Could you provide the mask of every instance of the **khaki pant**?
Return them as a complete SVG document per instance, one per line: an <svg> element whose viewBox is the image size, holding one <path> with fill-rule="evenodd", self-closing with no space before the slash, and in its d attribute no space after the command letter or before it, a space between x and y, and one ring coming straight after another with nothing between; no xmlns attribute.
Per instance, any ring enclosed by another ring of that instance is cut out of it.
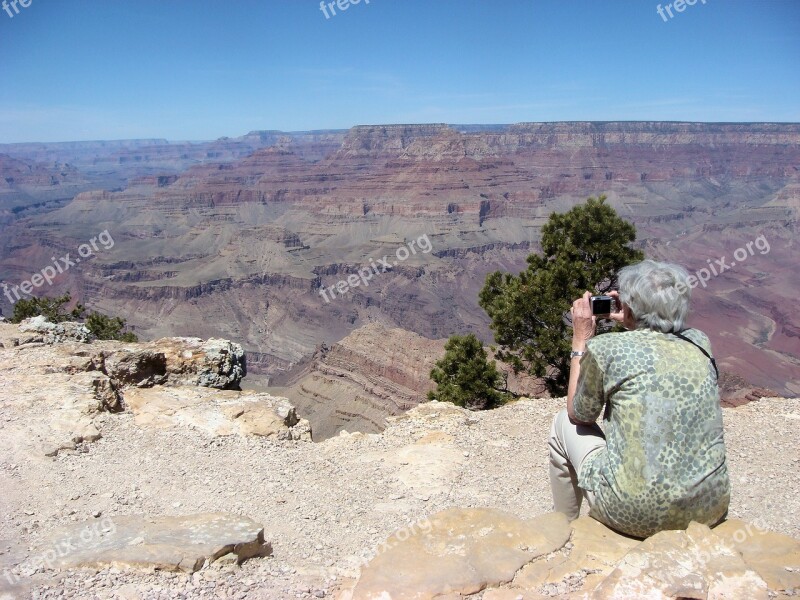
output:
<svg viewBox="0 0 800 600"><path fill-rule="evenodd" d="M565 513L571 521L579 517L583 497L587 500L590 510L594 500L594 492L579 488L577 475L584 461L593 452L606 447L606 442L603 432L597 424L589 426L572 424L565 408L557 414L554 419L549 440L550 460L550 479L555 511Z"/></svg>

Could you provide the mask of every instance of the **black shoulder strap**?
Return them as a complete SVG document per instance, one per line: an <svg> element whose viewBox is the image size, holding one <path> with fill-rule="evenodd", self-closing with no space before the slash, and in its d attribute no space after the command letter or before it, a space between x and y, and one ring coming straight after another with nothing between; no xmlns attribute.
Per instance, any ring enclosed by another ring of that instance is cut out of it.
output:
<svg viewBox="0 0 800 600"><path fill-rule="evenodd" d="M675 332L671 332L671 334L676 336L692 344L696 347L709 359L711 363L714 368L716 374L716 378L719 379L719 372L715 360L705 349L695 342L688 337L679 332Z"/></svg>

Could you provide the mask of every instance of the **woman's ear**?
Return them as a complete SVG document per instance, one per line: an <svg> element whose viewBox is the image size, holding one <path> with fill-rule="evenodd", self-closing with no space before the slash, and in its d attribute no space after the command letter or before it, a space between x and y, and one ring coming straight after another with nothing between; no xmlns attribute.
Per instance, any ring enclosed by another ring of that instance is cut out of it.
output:
<svg viewBox="0 0 800 600"><path fill-rule="evenodd" d="M623 313L623 324L628 330L632 330L636 328L636 324L634 316L630 308L627 304L623 303L622 305Z"/></svg>

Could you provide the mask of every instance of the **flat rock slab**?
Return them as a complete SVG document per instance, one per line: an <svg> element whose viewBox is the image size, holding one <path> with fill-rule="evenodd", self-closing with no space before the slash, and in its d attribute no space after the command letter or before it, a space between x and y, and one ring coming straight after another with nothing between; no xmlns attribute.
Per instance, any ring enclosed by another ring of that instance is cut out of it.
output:
<svg viewBox="0 0 800 600"><path fill-rule="evenodd" d="M627 600L631 598L717 598L729 600L766 600L768 596L767 585L757 573L747 566L739 552L729 543L706 526L692 522L685 531L662 531L647 539L630 551L620 562L615 570L593 591L592 598Z"/></svg>
<svg viewBox="0 0 800 600"><path fill-rule="evenodd" d="M401 530L392 535L380 549L378 555L364 568L351 596L353 600L391 599L396 600L419 600L473 594L491 586L497 586L509 582L523 565L538 557L559 549L569 540L571 529L566 517L558 512L527 520L499 510L482 508L458 508L443 511L430 517L424 525Z"/></svg>
<svg viewBox="0 0 800 600"><path fill-rule="evenodd" d="M43 566L52 568L109 567L193 572L222 556L233 552L238 558L238 562L257 556L268 556L272 551L271 543L265 542L262 526L247 517L222 513L203 513L174 517L124 516L94 520L62 528L56 532L38 554L38 560Z"/></svg>
<svg viewBox="0 0 800 600"><path fill-rule="evenodd" d="M582 579L582 589L591 589L614 570L621 559L630 551L640 544L640 541L618 534L592 518L582 517L572 522L571 549L569 553L555 553L536 560L524 566L514 579L514 589L526 592L522 595L526 600L533 590L542 589L544 585L555 589L564 582L578 577ZM494 600L495 596L488 596Z"/></svg>
<svg viewBox="0 0 800 600"><path fill-rule="evenodd" d="M755 523L748 523L735 518L720 525L712 531L735 547L749 567L759 574L771 590L779 590L783 591L800 590L800 541L779 533L769 531Z"/></svg>
<svg viewBox="0 0 800 600"><path fill-rule="evenodd" d="M685 530L663 531L643 541L621 535L587 516L567 524L564 516L553 513L527 521L499 511L487 509L449 509L390 537L366 567L352 589L343 591L340 600L456 599L482 590L484 600L541 600L547 598L597 600L645 598L674 599L762 600L795 597L800 587L800 541L744 521L730 520L713 529L694 522Z"/></svg>
<svg viewBox="0 0 800 600"><path fill-rule="evenodd" d="M124 401L127 409L133 413L135 423L142 427L158 429L176 427L189 427L215 436L234 435L252 435L282 439L311 439L307 423L298 419L295 409L286 399L259 392L224 391L205 387L187 386L166 387L157 386L150 388L129 388L124 393Z"/></svg>

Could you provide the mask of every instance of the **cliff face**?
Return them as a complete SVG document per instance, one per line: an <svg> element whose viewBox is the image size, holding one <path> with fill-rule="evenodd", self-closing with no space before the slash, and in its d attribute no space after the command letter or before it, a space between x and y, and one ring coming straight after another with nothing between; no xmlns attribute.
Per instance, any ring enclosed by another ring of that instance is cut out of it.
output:
<svg viewBox="0 0 800 600"><path fill-rule="evenodd" d="M15 285L48 263L54 251L71 252L98 232L108 228L117 244L59 277L52 292L70 289L96 308L126 317L143 337L196 334L241 339L256 368L274 377L310 355L320 343L334 343L367 322L384 322L433 339L473 330L491 342L487 319L476 299L487 272L524 269L526 255L537 250L540 229L551 212L567 210L590 195L607 194L612 207L638 227L639 244L649 256L680 262L696 273L722 259L731 267L694 290L694 325L708 332L723 370L733 371L758 386L786 394L798 393L797 319L792 308L800 290L791 274L797 261L797 219L800 206L800 125L793 124L622 123L531 123L487 128L439 125L362 126L349 131L294 134L255 132L241 138L188 146L155 143L113 150L141 157L136 177L123 191L81 193L66 207L7 226L0 254L0 279ZM327 299L320 293L385 258L387 265L366 282ZM731 257L751 243L744 261Z"/></svg>
<svg viewBox="0 0 800 600"><path fill-rule="evenodd" d="M400 414L426 400L426 393L434 387L428 375L435 363L444 353L444 340L434 341L404 330L386 327L375 323L360 328L329 348L318 349L313 361L294 376L284 394L303 416L310 421L315 442L337 435L341 430L375 432L383 431L386 417Z"/></svg>
<svg viewBox="0 0 800 600"><path fill-rule="evenodd" d="M0 225L6 225L45 206L56 207L71 199L78 193L86 189L91 182L71 164L55 161L46 163L19 159L0 152Z"/></svg>
<svg viewBox="0 0 800 600"><path fill-rule="evenodd" d="M298 408L298 412L311 423L315 442L327 439L343 431L376 432L383 430L389 417L400 415L426 401L428 392L436 387L429 375L436 362L444 357L446 339L432 340L402 329L388 327L379 323L371 323L357 329L330 347L324 346L317 349L312 358L274 381L272 385L287 386L276 389ZM543 383L523 373L515 375L509 365L495 359L490 348L486 353L505 377L507 389L518 396L547 397Z"/></svg>

